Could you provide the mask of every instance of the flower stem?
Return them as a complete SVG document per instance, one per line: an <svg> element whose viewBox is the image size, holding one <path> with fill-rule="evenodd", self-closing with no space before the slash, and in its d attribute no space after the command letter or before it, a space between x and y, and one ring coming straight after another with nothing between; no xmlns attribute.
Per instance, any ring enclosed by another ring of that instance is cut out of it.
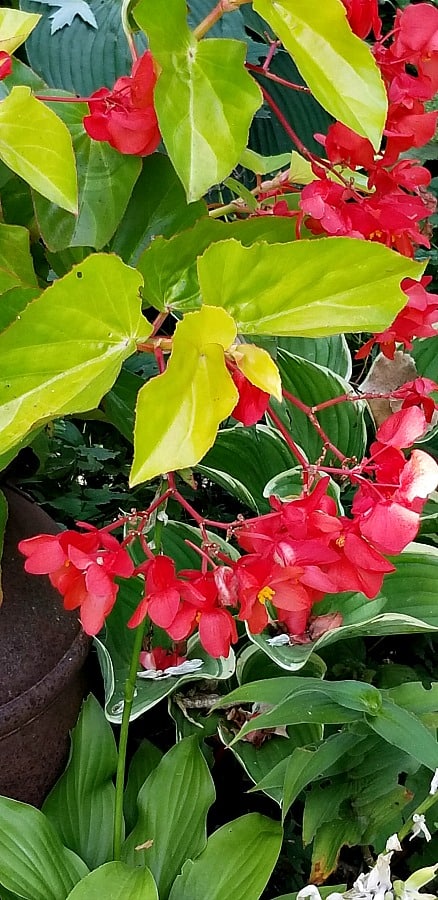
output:
<svg viewBox="0 0 438 900"><path fill-rule="evenodd" d="M252 1L250 0L220 0L211 11L198 25L193 31L194 37L198 40L204 37L207 32L220 20L225 13L235 11L242 5Z"/></svg>
<svg viewBox="0 0 438 900"><path fill-rule="evenodd" d="M113 859L120 860L123 831L123 803L125 776L127 746L130 717L135 692L136 678L139 665L139 660L147 619L145 618L141 624L135 629L133 647L128 676L125 684L123 713L119 741L115 791Z"/></svg>
<svg viewBox="0 0 438 900"><path fill-rule="evenodd" d="M422 815L428 811L438 800L438 792L434 794L429 794L423 802L415 809L413 813L398 832L398 839L401 841L407 836L412 829L413 825L413 820L412 816L415 814Z"/></svg>

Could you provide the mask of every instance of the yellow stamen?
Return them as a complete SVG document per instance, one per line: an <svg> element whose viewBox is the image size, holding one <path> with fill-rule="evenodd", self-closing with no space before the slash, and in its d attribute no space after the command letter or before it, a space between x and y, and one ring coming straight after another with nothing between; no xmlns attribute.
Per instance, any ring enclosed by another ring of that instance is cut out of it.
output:
<svg viewBox="0 0 438 900"><path fill-rule="evenodd" d="M347 537L343 534L336 539L335 543L337 546L341 548L345 545L346 538Z"/></svg>
<svg viewBox="0 0 438 900"><path fill-rule="evenodd" d="M275 591L268 586L266 586L261 589L257 595L257 598L260 603L264 604L268 601L272 600L275 595Z"/></svg>

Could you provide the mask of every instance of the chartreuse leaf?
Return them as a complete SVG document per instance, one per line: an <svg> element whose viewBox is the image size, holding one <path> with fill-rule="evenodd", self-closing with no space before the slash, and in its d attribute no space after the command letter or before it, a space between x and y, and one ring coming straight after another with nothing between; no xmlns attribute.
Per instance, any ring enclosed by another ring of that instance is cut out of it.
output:
<svg viewBox="0 0 438 900"><path fill-rule="evenodd" d="M69 761L64 772L46 799L42 810L56 830L64 845L73 850L93 869L112 858L115 791L113 780L117 765L117 752L113 733L97 700L91 694L83 705L78 722L71 735L72 747Z"/></svg>
<svg viewBox="0 0 438 900"><path fill-rule="evenodd" d="M0 331L4 330L23 310L29 301L39 294L40 290L34 270L29 245L29 231L23 227L11 225L0 224Z"/></svg>
<svg viewBox="0 0 438 900"><path fill-rule="evenodd" d="M186 860L198 856L206 844L206 815L215 797L213 781L196 737L188 737L171 748L145 782L138 796L138 822L122 848L122 859L131 865L148 865L157 883L160 900L167 900L172 883ZM153 845L144 850L134 849L150 839Z"/></svg>
<svg viewBox="0 0 438 900"><path fill-rule="evenodd" d="M145 867L131 867L122 862L109 862L93 871L77 884L66 900L102 900L102 896L107 900L146 900L158 900L158 893L154 879L149 869Z"/></svg>
<svg viewBox="0 0 438 900"><path fill-rule="evenodd" d="M172 353L165 372L147 382L138 394L134 441L134 457L130 478L131 485L135 485L163 473L196 465L213 444L220 422L230 414L238 399L238 393L224 362L224 350L230 346L236 335L235 325L229 314L214 308L204 307L199 311L187 314L175 330Z"/></svg>
<svg viewBox="0 0 438 900"><path fill-rule="evenodd" d="M379 148L387 110L387 96L380 73L368 46L352 33L347 22L345 10L339 0L326 0L321 6L310 4L305 0L254 0L253 7L270 25L292 57L313 95L330 114L354 131L370 140L376 150Z"/></svg>
<svg viewBox="0 0 438 900"><path fill-rule="evenodd" d="M270 243L288 242L295 237L288 218L266 216L226 223L206 217L202 218L190 229L182 230L169 239L158 236L141 255L137 266L144 278L144 297L152 306L162 310L169 308L184 311L190 311L201 307L201 297L196 265L196 260L210 244L232 237L236 238L248 247L256 241L266 241ZM118 252L119 242L116 237L113 248Z"/></svg>
<svg viewBox="0 0 438 900"><path fill-rule="evenodd" d="M266 175L288 165L291 160L291 155L286 153L269 156L263 156L247 147L242 154L240 160L240 164L256 174Z"/></svg>
<svg viewBox="0 0 438 900"><path fill-rule="evenodd" d="M280 824L258 813L250 813L226 824L211 835L203 852L194 860L188 859L183 868L182 874L176 878L168 900L203 900L207 897L211 900L239 900L243 897L247 900L259 900L268 881L279 855L282 839L282 830Z"/></svg>
<svg viewBox="0 0 438 900"><path fill-rule="evenodd" d="M141 277L115 257L96 253L86 259L27 306L20 316L0 337L0 353L2 361L2 374L0 384L0 430L3 453L13 447L36 425L55 416L93 409L115 381L123 361L135 351L137 341L145 339L151 333L151 327L141 314L139 291Z"/></svg>
<svg viewBox="0 0 438 900"><path fill-rule="evenodd" d="M1 861L0 886L26 900L64 900L76 883L88 873L87 865L74 853L63 845L55 829L41 811L29 805L4 797L0 797L0 817L2 825L0 832L0 855Z"/></svg>
<svg viewBox="0 0 438 900"><path fill-rule="evenodd" d="M11 54L26 40L41 18L39 14L25 12L15 9L4 8L0 10L0 49Z"/></svg>
<svg viewBox="0 0 438 900"><path fill-rule="evenodd" d="M98 250L105 246L113 235L127 207L133 188L141 170L141 161L137 156L122 155L105 141L95 141L90 139L84 130L82 120L89 110L85 103L56 103L56 110L71 133L76 162L78 182L78 209L76 214L62 209L58 205L35 192L34 197L35 213L43 240L50 250L55 252L71 247L92 247Z"/></svg>
<svg viewBox="0 0 438 900"><path fill-rule="evenodd" d="M266 392L272 395L280 402L282 401L282 391L280 374L277 367L272 358L267 351L253 344L240 344L233 353L233 357L240 370L253 385Z"/></svg>
<svg viewBox="0 0 438 900"><path fill-rule="evenodd" d="M405 296L400 287L400 280L405 277L420 278L425 266L407 259L380 244L371 244L357 239L336 237L317 241L304 240L286 244L271 244L257 243L248 248L233 239L212 244L198 260L198 274L202 297L207 305L224 307L234 319L239 332L245 334L320 337L343 332L380 331L386 328L405 304Z"/></svg>
<svg viewBox="0 0 438 900"><path fill-rule="evenodd" d="M78 199L75 163L71 139L68 130L55 113L32 95L29 86L14 87L9 95L0 103L0 159L13 171L45 197L72 213L77 213L77 203Z"/></svg>
<svg viewBox="0 0 438 900"><path fill-rule="evenodd" d="M148 36L150 48L161 69L154 95L154 100L162 136L171 160L186 190L188 202L200 199L212 185L223 180L238 163L241 155L247 144L250 124L262 101L260 89L244 68L246 45L239 41L215 38L198 42L188 27L186 19L187 10L185 0L167 0L165 18L161 4L140 0L134 11L136 21Z"/></svg>

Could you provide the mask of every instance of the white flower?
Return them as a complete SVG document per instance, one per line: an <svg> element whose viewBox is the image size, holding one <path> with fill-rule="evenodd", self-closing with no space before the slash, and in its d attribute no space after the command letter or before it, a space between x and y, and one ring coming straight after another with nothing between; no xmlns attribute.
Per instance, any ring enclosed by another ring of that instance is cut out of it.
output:
<svg viewBox="0 0 438 900"><path fill-rule="evenodd" d="M438 789L438 767L435 771L435 772L431 781L429 794L431 795L435 795L437 793Z"/></svg>
<svg viewBox="0 0 438 900"><path fill-rule="evenodd" d="M431 834L426 824L425 815L415 814L412 816L413 822L412 833L409 839L410 840L418 836L423 835L428 843L431 839Z"/></svg>
<svg viewBox="0 0 438 900"><path fill-rule="evenodd" d="M268 639L267 638L267 643L272 646L283 646L290 645L290 640L289 635L285 634L280 634ZM299 895L297 895L297 900L299 900ZM307 890L307 888L303 888L302 890ZM310 885L309 888L314 886ZM301 892L298 893L301 894Z"/></svg>
<svg viewBox="0 0 438 900"><path fill-rule="evenodd" d="M311 898L311 900L321 900L321 896L318 888L314 885L310 884L301 889L297 894L296 900L306 900L306 898Z"/></svg>
<svg viewBox="0 0 438 900"><path fill-rule="evenodd" d="M403 849L402 848L397 834L393 834L393 835L389 837L386 843L386 852L394 851L399 852Z"/></svg>
<svg viewBox="0 0 438 900"><path fill-rule="evenodd" d="M393 897L392 888L390 866L390 860L392 856L392 851L385 854L380 854L377 859L375 866L367 873L362 873L355 881L352 889L346 892L344 896L350 900L384 900Z"/></svg>
<svg viewBox="0 0 438 900"><path fill-rule="evenodd" d="M203 660L199 659L191 659L183 662L176 666L170 666L163 670L157 669L147 669L137 672L137 677L144 680L160 680L171 677L177 677L198 671L204 664Z"/></svg>

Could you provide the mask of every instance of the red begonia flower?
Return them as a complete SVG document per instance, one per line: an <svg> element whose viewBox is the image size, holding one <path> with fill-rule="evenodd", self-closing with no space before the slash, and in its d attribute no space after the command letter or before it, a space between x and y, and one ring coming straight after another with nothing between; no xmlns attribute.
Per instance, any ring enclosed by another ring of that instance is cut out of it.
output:
<svg viewBox="0 0 438 900"><path fill-rule="evenodd" d="M158 555L152 560L147 561L141 569L146 575L145 593L144 597L131 617L128 622L128 627L133 628L138 626L148 614L154 623L165 629L172 623L178 611L180 603L180 597L179 584L172 559L163 555Z"/></svg>
<svg viewBox="0 0 438 900"><path fill-rule="evenodd" d="M353 168L359 167L370 168L374 165L374 149L371 143L368 139L362 137L340 122L336 122L329 127L327 134L323 141L328 158L333 165L338 165L347 166Z"/></svg>
<svg viewBox="0 0 438 900"><path fill-rule="evenodd" d="M423 411L416 406L412 406L406 409L403 409L389 416L379 427L376 433L376 441L388 447L394 447L400 450L410 447L424 432L426 428L426 419Z"/></svg>
<svg viewBox="0 0 438 900"><path fill-rule="evenodd" d="M430 423L438 403L429 395L433 392L438 392L438 385L429 378L419 377L412 381L404 384L392 393L393 399L402 399L402 410L411 406L419 406L423 411L426 421Z"/></svg>
<svg viewBox="0 0 438 900"><path fill-rule="evenodd" d="M84 128L93 140L106 141L120 153L143 156L154 153L160 141L160 134L153 102L153 91L156 81L156 76L152 54L148 51L135 62L130 76L123 76L117 80L112 90L101 88L93 94L88 102L90 114L83 119Z"/></svg>
<svg viewBox="0 0 438 900"><path fill-rule="evenodd" d="M69 610L81 607L81 624L87 634L94 635L100 631L115 602L119 586L114 581L115 577L129 578L133 573L135 567L127 552L119 543L116 538L104 531L92 528L85 535L71 530L55 535L42 535L19 542L19 549L26 557L25 570L34 574L47 574L52 584L63 597L64 607Z"/></svg>
<svg viewBox="0 0 438 900"><path fill-rule="evenodd" d="M0 51L0 80L2 80L11 74L12 70L12 59L10 55L5 51Z"/></svg>
<svg viewBox="0 0 438 900"><path fill-rule="evenodd" d="M347 11L347 18L353 32L359 37L363 39L367 37L372 29L376 40L380 38L382 24L378 12L378 0L341 0Z"/></svg>
<svg viewBox="0 0 438 900"><path fill-rule="evenodd" d="M247 426L255 425L264 415L268 406L270 398L269 394L252 384L239 368L227 359L227 367L239 394L239 399L231 414L236 420Z"/></svg>

